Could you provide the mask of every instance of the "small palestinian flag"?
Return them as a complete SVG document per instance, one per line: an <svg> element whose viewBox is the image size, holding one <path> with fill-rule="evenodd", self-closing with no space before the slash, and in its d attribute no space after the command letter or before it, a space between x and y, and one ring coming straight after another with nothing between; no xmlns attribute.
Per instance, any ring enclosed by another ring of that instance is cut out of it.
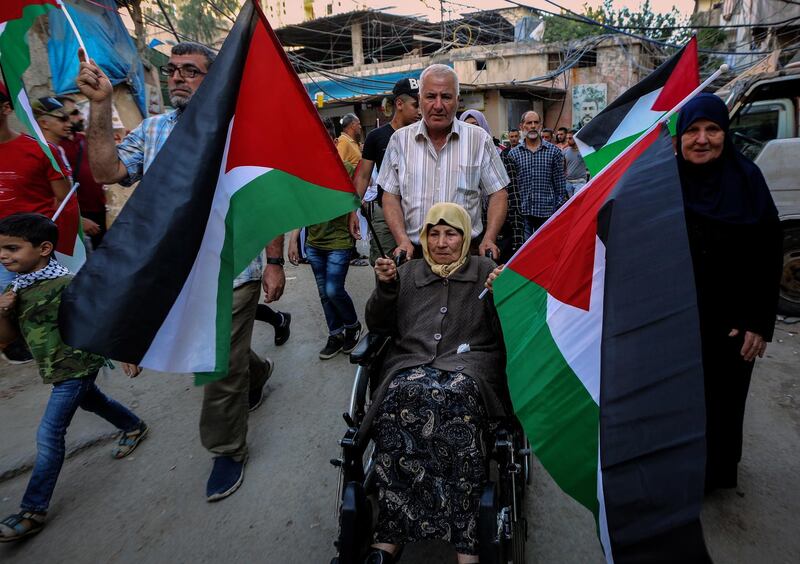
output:
<svg viewBox="0 0 800 564"><path fill-rule="evenodd" d="M684 47L645 78L622 94L595 117L574 136L591 176L595 175L641 135L696 88L699 83L697 41L694 36Z"/></svg>
<svg viewBox="0 0 800 564"><path fill-rule="evenodd" d="M508 382L514 408L540 461L563 490L594 513L607 562L707 562L699 519L704 487L705 445L705 415L699 327L692 267L677 168L668 130L659 125L577 194L528 241L495 282L494 298L501 321L507 350Z"/></svg>
<svg viewBox="0 0 800 564"><path fill-rule="evenodd" d="M3 0L0 4L0 71L17 117L27 131L38 143L45 155L49 158L54 169L66 176L66 168L63 164L65 160L57 158L44 136L35 118L23 81L24 74L31 64L31 57L28 44L27 35L37 18L63 6L58 0ZM57 250L57 259L72 272L77 272L85 262L86 253L80 221L77 199L73 193L56 222L59 229L59 244Z"/></svg>
<svg viewBox="0 0 800 564"><path fill-rule="evenodd" d="M259 8L247 2L204 81L103 242L62 296L61 328L65 342L77 348L161 371L197 373L197 383L208 382L226 375L230 350L233 281L273 238L295 228L325 221L357 209L360 204L348 175L303 86ZM285 139L304 139L300 148Z"/></svg>

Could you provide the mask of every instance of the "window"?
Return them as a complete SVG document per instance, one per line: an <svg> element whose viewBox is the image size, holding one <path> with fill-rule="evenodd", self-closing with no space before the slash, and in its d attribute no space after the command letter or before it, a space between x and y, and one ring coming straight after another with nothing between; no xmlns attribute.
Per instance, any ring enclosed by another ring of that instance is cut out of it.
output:
<svg viewBox="0 0 800 564"><path fill-rule="evenodd" d="M746 157L753 159L758 155L765 144L769 141L781 137L779 129L782 121L786 121L786 109L780 101L772 102L756 102L745 108L736 115L730 128L733 143Z"/></svg>
<svg viewBox="0 0 800 564"><path fill-rule="evenodd" d="M555 71L561 66L562 58L560 53L548 53L548 71Z"/></svg>
<svg viewBox="0 0 800 564"><path fill-rule="evenodd" d="M475 60L475 67L477 71L481 71L486 70L487 66L486 61L484 60Z"/></svg>
<svg viewBox="0 0 800 564"><path fill-rule="evenodd" d="M594 50L588 50L582 54L576 65L578 68L585 67L593 67L597 65L597 52Z"/></svg>

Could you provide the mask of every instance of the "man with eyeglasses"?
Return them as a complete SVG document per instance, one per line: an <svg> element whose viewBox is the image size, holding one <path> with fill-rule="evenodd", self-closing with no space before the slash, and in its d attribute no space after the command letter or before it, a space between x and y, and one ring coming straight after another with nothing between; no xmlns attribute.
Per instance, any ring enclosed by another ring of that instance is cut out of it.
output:
<svg viewBox="0 0 800 564"><path fill-rule="evenodd" d="M207 484L206 495L208 501L216 501L231 495L242 484L248 451L246 439L248 411L254 411L263 401L265 386L274 366L271 360L258 357L250 348L254 322L262 281L267 303L280 299L286 282L283 270L283 234L267 245L267 264L264 268L260 255L234 281L230 363L227 377L206 385L200 420L201 443L215 455L213 468ZM96 180L107 184L116 183L129 186L141 179L154 159L207 74L216 54L205 46L185 41L173 46L168 64L160 69L167 78L172 112L147 118L117 146L114 141L111 119L112 84L101 69L82 52L77 86L90 102L89 128L87 133L89 162Z"/></svg>

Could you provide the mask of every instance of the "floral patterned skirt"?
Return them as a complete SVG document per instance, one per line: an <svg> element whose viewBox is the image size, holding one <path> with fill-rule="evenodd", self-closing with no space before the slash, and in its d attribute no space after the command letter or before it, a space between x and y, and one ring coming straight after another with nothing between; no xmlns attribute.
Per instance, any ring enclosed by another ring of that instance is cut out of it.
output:
<svg viewBox="0 0 800 564"><path fill-rule="evenodd" d="M446 540L460 553L477 555L477 521L480 496L487 480L487 468L485 438L488 427L488 418L478 386L472 378L461 373L440 371L427 365L403 371L394 376L374 419L375 469L378 492L379 517L374 542L401 545L426 539Z"/></svg>

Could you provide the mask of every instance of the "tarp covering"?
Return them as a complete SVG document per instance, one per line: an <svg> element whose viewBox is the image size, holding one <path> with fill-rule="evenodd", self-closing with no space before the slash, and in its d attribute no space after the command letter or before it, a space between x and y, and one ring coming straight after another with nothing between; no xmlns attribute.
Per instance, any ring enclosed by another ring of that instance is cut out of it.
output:
<svg viewBox="0 0 800 564"><path fill-rule="evenodd" d="M92 2L67 2L67 8L86 46L88 53L108 76L113 84L128 83L135 101L143 116L147 117L144 70L134 44L117 12L115 0L92 0ZM49 30L48 53L54 91L58 95L66 94L78 91L75 79L78 73L78 43L63 13L59 9L49 13Z"/></svg>
<svg viewBox="0 0 800 564"><path fill-rule="evenodd" d="M390 94L396 82L403 78L410 78L419 79L423 69L421 68L412 71L388 73L364 77L343 77L337 80L314 80L304 84L311 98L315 98L317 92L322 92L325 102L350 99L365 96L384 94Z"/></svg>

